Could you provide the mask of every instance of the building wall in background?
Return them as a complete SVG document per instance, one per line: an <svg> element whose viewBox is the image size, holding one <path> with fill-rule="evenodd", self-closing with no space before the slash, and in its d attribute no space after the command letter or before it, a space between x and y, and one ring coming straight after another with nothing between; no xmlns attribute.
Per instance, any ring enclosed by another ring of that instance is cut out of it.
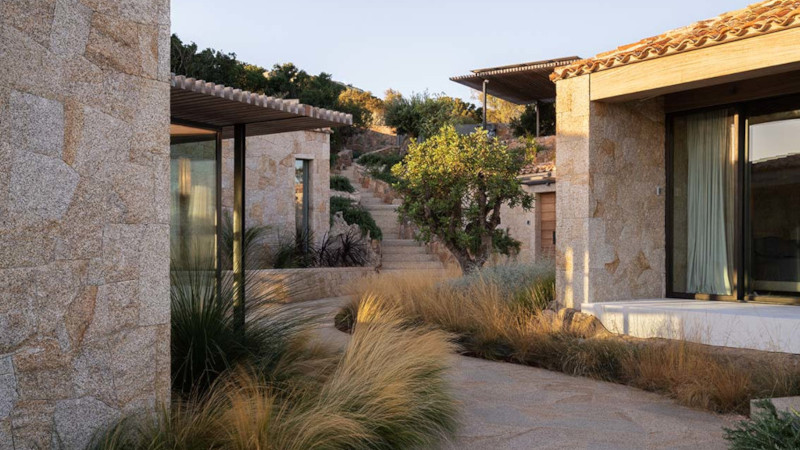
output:
<svg viewBox="0 0 800 450"><path fill-rule="evenodd" d="M311 159L311 202L309 206L310 228L316 241L323 239L330 226L329 188L330 170L330 132L326 130L313 130L249 137L246 144L246 169L245 180L246 226L265 225L270 227L268 242L272 245L283 239L293 238L295 226L295 159ZM223 140L223 207L225 211L232 211L233 201L233 139Z"/></svg>

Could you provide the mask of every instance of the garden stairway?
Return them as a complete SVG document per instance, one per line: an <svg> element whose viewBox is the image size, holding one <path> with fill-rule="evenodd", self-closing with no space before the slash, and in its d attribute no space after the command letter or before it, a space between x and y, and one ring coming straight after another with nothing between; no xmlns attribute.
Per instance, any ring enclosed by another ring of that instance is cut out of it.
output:
<svg viewBox="0 0 800 450"><path fill-rule="evenodd" d="M400 236L400 229L397 210L400 200L395 200L394 204L387 204L380 198L375 195L371 189L362 188L353 165L342 172L349 179L360 195L360 204L372 215L382 232L383 238L381 246L382 261L380 270L389 272L405 270L444 271L445 267L436 255L428 253L425 246L412 239L405 239Z"/></svg>

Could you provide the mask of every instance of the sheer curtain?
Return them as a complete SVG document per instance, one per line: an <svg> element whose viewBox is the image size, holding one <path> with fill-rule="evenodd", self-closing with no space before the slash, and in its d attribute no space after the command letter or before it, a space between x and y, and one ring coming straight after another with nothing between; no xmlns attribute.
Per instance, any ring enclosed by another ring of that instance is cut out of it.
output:
<svg viewBox="0 0 800 450"><path fill-rule="evenodd" d="M727 109L691 115L687 121L688 167L687 205L688 209L687 270L687 292L723 295L732 295L733 253L732 249L733 231L733 189L734 165L732 148L731 121Z"/></svg>

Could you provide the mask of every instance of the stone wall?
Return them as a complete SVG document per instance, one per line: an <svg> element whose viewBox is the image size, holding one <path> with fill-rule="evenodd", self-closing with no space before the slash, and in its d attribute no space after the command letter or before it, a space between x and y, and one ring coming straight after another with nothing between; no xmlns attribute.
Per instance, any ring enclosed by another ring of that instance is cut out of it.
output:
<svg viewBox="0 0 800 450"><path fill-rule="evenodd" d="M328 231L330 223L329 187L330 169L330 133L326 130L311 130L250 137L246 141L246 168L245 181L246 225L268 225L271 229L268 242L272 244L294 236L295 224L295 159L311 159L311 181L310 226L316 240L321 240ZM233 139L223 140L223 208L229 212L233 208Z"/></svg>
<svg viewBox="0 0 800 450"><path fill-rule="evenodd" d="M625 103L590 102L590 76L580 76L557 82L557 142L556 165L558 169L557 196L557 297L563 305L573 307L582 303L643 298L662 297L665 292L665 150L665 119L662 98Z"/></svg>
<svg viewBox="0 0 800 450"><path fill-rule="evenodd" d="M118 416L169 400L169 42L169 0L5 0L0 3L0 448L81 448L94 431Z"/></svg>

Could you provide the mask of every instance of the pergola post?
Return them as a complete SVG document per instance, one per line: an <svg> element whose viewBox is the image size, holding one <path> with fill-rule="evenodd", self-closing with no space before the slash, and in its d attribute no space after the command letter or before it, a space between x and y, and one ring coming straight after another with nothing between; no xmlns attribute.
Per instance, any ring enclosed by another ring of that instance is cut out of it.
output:
<svg viewBox="0 0 800 450"><path fill-rule="evenodd" d="M234 310L234 324L239 331L244 332L245 322L245 256L244 252L245 220L245 184L246 124L234 124L234 178L233 189L234 193L233 212L233 266L234 278L233 282L234 292L233 304Z"/></svg>

